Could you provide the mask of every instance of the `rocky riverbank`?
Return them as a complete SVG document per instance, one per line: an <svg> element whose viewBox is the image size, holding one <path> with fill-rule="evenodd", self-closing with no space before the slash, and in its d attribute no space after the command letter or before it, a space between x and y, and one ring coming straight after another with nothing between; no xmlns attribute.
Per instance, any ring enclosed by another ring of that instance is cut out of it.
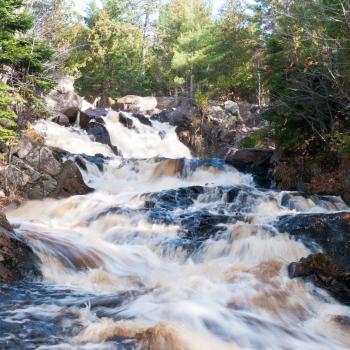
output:
<svg viewBox="0 0 350 350"><path fill-rule="evenodd" d="M19 281L25 279L36 279L41 277L41 273L39 267L40 261L31 248L27 244L27 243L18 237L9 223L5 215L0 213L0 283L5 283Z"/></svg>

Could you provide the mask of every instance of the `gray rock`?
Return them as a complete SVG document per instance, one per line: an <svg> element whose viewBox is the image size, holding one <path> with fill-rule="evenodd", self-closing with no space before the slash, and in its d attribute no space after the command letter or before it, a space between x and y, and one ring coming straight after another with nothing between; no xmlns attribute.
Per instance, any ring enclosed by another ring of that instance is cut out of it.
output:
<svg viewBox="0 0 350 350"><path fill-rule="evenodd" d="M224 104L224 107L227 112L233 116L237 116L238 117L240 116L240 112L238 103L230 100L226 100Z"/></svg>
<svg viewBox="0 0 350 350"><path fill-rule="evenodd" d="M143 97L134 95L128 95L118 99L117 98L117 102L119 106L122 110L129 111L136 113L149 113L156 109L157 105L157 100L155 97L151 96L147 97Z"/></svg>
<svg viewBox="0 0 350 350"><path fill-rule="evenodd" d="M27 162L34 168L38 170L39 172L48 174L53 176L58 175L61 170L61 166L59 162L55 159L52 152L48 147L44 146L39 146L32 149L32 151L23 159Z"/></svg>
<svg viewBox="0 0 350 350"><path fill-rule="evenodd" d="M0 187L4 189L5 194L9 194L14 193L23 198L32 199L42 199L46 197L52 197L56 198L79 194L85 194L93 191L85 183L78 167L74 162L70 161L63 162L62 158L58 156L58 152L48 147L31 140L27 137L23 137L19 143L19 147L12 155L10 164L0 168Z"/></svg>
<svg viewBox="0 0 350 350"><path fill-rule="evenodd" d="M53 122L58 124L62 126L68 127L70 125L70 121L68 117L62 113L57 112L55 116L51 119Z"/></svg>

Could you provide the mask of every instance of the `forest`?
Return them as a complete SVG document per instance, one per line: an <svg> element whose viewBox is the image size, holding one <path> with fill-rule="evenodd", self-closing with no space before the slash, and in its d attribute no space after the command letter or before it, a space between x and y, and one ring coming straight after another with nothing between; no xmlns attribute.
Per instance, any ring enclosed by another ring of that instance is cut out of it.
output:
<svg viewBox="0 0 350 350"><path fill-rule="evenodd" d="M270 123L271 136L282 147L298 148L319 147L326 150L336 149L340 155L348 155L350 151L349 126L349 54L350 9L348 1L259 1L247 4L243 1L226 1L215 15L210 1L198 0L189 1L181 0L166 1L148 0L106 0L97 3L92 1L81 14L69 0L35 1L3 1L1 3L1 40L0 65L13 71L11 82L2 86L1 139L8 140L26 123L22 119L42 116L39 95L52 86L52 79L59 70L73 75L77 78L76 85L82 95L103 98L133 94L162 96L183 95L204 103L208 100L230 98L250 101L264 107L264 116ZM21 110L16 117L9 105L8 93L12 94Z"/></svg>
<svg viewBox="0 0 350 350"><path fill-rule="evenodd" d="M89 350L348 350L350 344L350 0L0 0L0 349Z"/></svg>

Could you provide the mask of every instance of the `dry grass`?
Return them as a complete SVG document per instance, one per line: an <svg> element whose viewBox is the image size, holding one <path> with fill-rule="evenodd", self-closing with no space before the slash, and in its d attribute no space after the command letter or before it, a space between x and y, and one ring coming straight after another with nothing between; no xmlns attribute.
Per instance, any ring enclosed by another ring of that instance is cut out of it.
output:
<svg viewBox="0 0 350 350"><path fill-rule="evenodd" d="M33 128L30 128L24 131L24 135L30 139L32 141L39 144L43 145L45 142L45 140L43 136L37 131Z"/></svg>

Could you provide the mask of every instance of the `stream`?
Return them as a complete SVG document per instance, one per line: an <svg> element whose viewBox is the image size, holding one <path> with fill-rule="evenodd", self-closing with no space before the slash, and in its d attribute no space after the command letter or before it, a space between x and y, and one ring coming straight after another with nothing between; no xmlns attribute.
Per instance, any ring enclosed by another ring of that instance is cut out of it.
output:
<svg viewBox="0 0 350 350"><path fill-rule="evenodd" d="M275 228L276 219L284 215L345 211L350 210L339 197L323 197L317 201L288 193L258 188L251 175L241 173L221 160L193 158L189 149L178 140L174 126L153 120L151 125L145 125L130 114L134 127L129 129L117 121L111 112L104 119L112 144L118 147L124 157L116 156L109 146L95 142L81 128L60 126L48 121L40 121L34 127L45 136L47 145L64 149L70 159L84 159L79 164L86 183L96 190L90 194L57 200L30 201L5 213L19 235L23 236L41 259L42 280L0 286L0 349L84 349L153 350L342 350L350 348L350 334L336 321L338 317L350 318L350 308L340 304L324 291L300 279L289 280L287 269L288 264L310 254L308 246Z"/></svg>

